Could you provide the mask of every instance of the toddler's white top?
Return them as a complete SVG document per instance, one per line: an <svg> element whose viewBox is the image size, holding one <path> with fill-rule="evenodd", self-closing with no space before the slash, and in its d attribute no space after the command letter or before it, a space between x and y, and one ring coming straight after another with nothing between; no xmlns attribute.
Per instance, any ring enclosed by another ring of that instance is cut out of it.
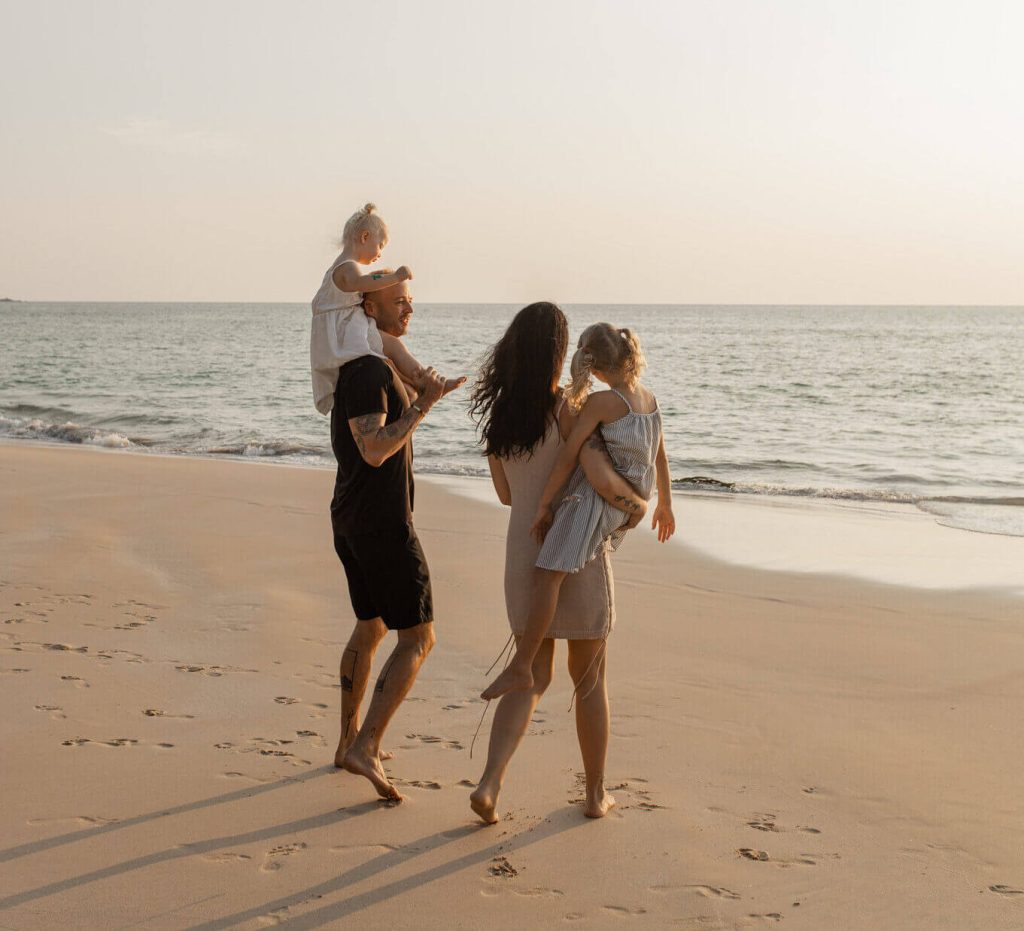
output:
<svg viewBox="0 0 1024 931"><path fill-rule="evenodd" d="M341 291L333 282L333 273L344 262L339 256L329 267L318 291L312 301L312 318L310 348L312 386L315 406L320 413L329 414L333 408L335 391L341 366L356 358L367 355L384 357L382 339L374 321L362 311L362 293ZM361 275L367 273L366 267L356 264Z"/></svg>

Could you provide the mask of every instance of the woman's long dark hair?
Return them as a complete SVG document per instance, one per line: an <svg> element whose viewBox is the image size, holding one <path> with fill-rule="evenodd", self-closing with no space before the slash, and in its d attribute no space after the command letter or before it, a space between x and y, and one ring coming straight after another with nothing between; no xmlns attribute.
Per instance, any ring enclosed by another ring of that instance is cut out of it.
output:
<svg viewBox="0 0 1024 931"><path fill-rule="evenodd" d="M482 446L487 454L503 458L530 454L545 435L554 414L558 394L551 389L560 375L568 344L568 325L565 315L557 305L549 302L537 302L522 309L515 317L502 337L490 350L483 364L471 397L470 414L477 422Z"/></svg>

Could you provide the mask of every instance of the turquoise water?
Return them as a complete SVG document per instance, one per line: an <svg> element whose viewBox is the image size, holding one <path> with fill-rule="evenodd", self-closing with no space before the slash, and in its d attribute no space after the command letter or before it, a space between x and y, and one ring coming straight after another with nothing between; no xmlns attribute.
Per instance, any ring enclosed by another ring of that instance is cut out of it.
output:
<svg viewBox="0 0 1024 931"><path fill-rule="evenodd" d="M645 381L659 396L676 487L730 494L793 495L912 503L962 528L1024 535L1024 308L735 307L578 305L566 308L575 337L586 324L602 319L638 331L650 365ZM88 444L189 455L263 457L310 465L331 466L328 422L313 409L308 368L308 305L0 303L0 437ZM418 305L406 340L419 358L447 373L473 373L487 347L500 335L518 306ZM486 474L462 394L440 403L415 435L417 469L428 472Z"/></svg>

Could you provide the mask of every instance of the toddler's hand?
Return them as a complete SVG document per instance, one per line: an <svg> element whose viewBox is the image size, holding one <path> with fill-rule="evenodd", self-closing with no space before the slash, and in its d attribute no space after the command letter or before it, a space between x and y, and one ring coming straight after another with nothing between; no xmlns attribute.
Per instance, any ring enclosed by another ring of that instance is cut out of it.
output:
<svg viewBox="0 0 1024 931"><path fill-rule="evenodd" d="M675 519L671 506L667 504L658 504L654 512L652 519L652 529L656 529L659 542L665 542L675 533Z"/></svg>
<svg viewBox="0 0 1024 931"><path fill-rule="evenodd" d="M413 277L411 270L408 266L403 265L398 268L395 273L399 281L411 280Z"/></svg>
<svg viewBox="0 0 1024 931"><path fill-rule="evenodd" d="M542 544L553 522L554 514L550 506L542 506L538 508L530 533L532 537L538 544Z"/></svg>

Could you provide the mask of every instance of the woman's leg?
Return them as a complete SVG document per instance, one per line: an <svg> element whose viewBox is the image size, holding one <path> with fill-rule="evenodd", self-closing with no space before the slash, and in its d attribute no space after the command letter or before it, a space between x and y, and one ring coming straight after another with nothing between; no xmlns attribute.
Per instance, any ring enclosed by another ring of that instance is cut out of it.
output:
<svg viewBox="0 0 1024 931"><path fill-rule="evenodd" d="M530 689L533 682L532 671L533 661L546 637L549 628L554 617L561 585L567 573L537 568L533 571L533 578L529 614L523 634L517 641L516 651L508 666L480 695L486 700L492 700L511 691Z"/></svg>
<svg viewBox="0 0 1024 931"><path fill-rule="evenodd" d="M496 810L498 797L510 760L525 734L539 699L550 683L553 671L554 640L545 639L538 650L532 666L532 685L527 691L517 690L504 695L498 704L491 729L486 766L479 785L469 798L473 810L485 823L492 824L498 821Z"/></svg>
<svg viewBox="0 0 1024 931"><path fill-rule="evenodd" d="M607 640L569 640L568 666L576 689L576 725L586 779L586 800L584 812L588 817L601 818L617 803L604 789L604 773L610 729L610 717L605 677Z"/></svg>

